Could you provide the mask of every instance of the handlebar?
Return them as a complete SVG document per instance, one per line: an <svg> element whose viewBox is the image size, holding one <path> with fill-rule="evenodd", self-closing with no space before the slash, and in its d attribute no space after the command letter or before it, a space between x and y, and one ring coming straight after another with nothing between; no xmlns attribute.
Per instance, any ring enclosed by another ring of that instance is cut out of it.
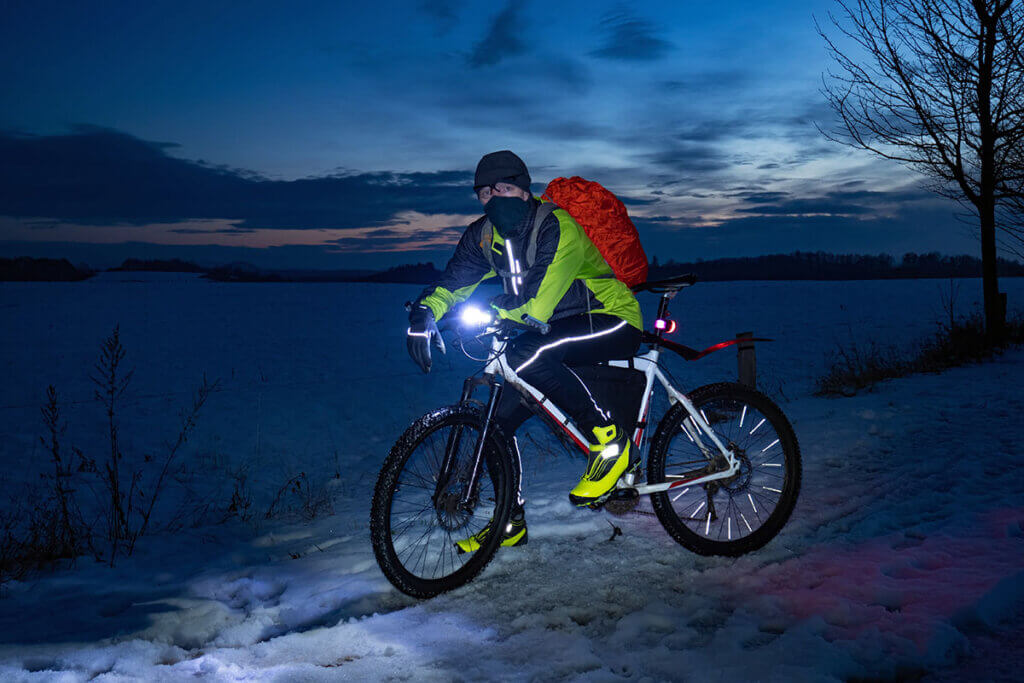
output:
<svg viewBox="0 0 1024 683"><path fill-rule="evenodd" d="M523 314L522 319L524 325L531 327L539 331L543 336L549 333L551 329L551 325L544 322L528 314Z"/></svg>
<svg viewBox="0 0 1024 683"><path fill-rule="evenodd" d="M439 326L439 332L452 332L461 337L480 337L495 334L501 339L507 339L528 328L537 329L542 335L550 332L551 326L531 317L520 322L508 319L497 319L482 327L475 327L461 323L456 320L446 321Z"/></svg>
<svg viewBox="0 0 1024 683"><path fill-rule="evenodd" d="M474 360L484 360L475 357L466 350L465 341L493 335L494 339L500 342L507 341L526 329L534 329L544 336L550 332L552 326L532 316L523 313L521 321L502 318L475 309L475 311L465 311L457 317L445 316L437 328L439 333L453 332L457 340L457 344L467 356ZM412 309L413 303L406 301L405 306L407 311ZM440 346L443 353L443 341Z"/></svg>

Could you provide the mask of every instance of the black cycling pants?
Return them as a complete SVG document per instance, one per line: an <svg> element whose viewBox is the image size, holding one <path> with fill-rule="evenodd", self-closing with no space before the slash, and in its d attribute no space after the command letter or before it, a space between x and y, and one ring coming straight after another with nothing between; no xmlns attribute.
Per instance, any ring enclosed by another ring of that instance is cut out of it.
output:
<svg viewBox="0 0 1024 683"><path fill-rule="evenodd" d="M592 437L592 427L609 424L611 418L607 406L602 406L586 385L572 370L572 366L591 365L601 361L631 358L640 346L641 331L619 318L604 314L583 314L553 321L547 336L534 331L526 332L510 342L505 354L509 363L521 378L539 390L571 417L587 438ZM522 424L533 413L523 405L520 393L510 388L503 392L496 413L496 419L504 434L511 439ZM521 464L516 451L515 482L518 497L521 481Z"/></svg>

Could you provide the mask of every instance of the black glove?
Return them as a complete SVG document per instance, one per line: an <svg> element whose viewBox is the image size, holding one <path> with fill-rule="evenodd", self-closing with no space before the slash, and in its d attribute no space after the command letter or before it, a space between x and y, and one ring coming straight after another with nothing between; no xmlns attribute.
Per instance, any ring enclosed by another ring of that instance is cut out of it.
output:
<svg viewBox="0 0 1024 683"><path fill-rule="evenodd" d="M508 311L510 311L521 306L525 303L525 299L521 295L507 294L500 294L490 300L490 304L492 308Z"/></svg>
<svg viewBox="0 0 1024 683"><path fill-rule="evenodd" d="M432 361L430 347L431 343L437 346L442 353L446 353L443 340L439 332L431 309L423 304L415 304L409 312L409 327L407 331L407 349L414 362L427 374L430 370Z"/></svg>

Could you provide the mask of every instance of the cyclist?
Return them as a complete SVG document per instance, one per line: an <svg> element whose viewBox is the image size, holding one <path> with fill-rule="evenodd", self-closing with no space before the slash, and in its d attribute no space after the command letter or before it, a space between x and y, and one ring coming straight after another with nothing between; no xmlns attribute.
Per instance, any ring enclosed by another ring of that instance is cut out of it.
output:
<svg viewBox="0 0 1024 683"><path fill-rule="evenodd" d="M531 330L513 339L506 348L507 359L519 377L536 387L569 414L591 442L587 469L568 497L580 507L598 502L612 490L621 475L639 464L626 431L599 402L571 367L633 356L640 344L642 325L640 306L628 286L618 280L596 246L568 213L530 194L531 179L525 163L512 151L502 150L482 156L475 171L474 190L486 214L468 225L440 279L421 293L410 311L407 345L411 357L427 373L431 365L430 343L443 347L435 321L472 293L482 280L500 276L505 291L489 302L499 317L520 322L528 315L551 326L547 335ZM503 392L495 416L515 455L515 484L517 499L509 525L503 531L503 546L522 545L527 539L521 492L521 459L514 433L532 413L523 405L517 392ZM473 537L457 542L461 552L475 551L491 529L489 525Z"/></svg>

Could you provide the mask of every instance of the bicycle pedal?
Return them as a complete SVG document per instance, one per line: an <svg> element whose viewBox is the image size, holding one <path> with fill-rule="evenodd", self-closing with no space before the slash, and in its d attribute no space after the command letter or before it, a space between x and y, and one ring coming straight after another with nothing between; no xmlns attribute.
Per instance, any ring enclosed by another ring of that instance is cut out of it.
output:
<svg viewBox="0 0 1024 683"><path fill-rule="evenodd" d="M623 515L629 512L636 507L639 501L639 494L635 488L615 488L608 496L604 503L604 509L615 515Z"/></svg>

